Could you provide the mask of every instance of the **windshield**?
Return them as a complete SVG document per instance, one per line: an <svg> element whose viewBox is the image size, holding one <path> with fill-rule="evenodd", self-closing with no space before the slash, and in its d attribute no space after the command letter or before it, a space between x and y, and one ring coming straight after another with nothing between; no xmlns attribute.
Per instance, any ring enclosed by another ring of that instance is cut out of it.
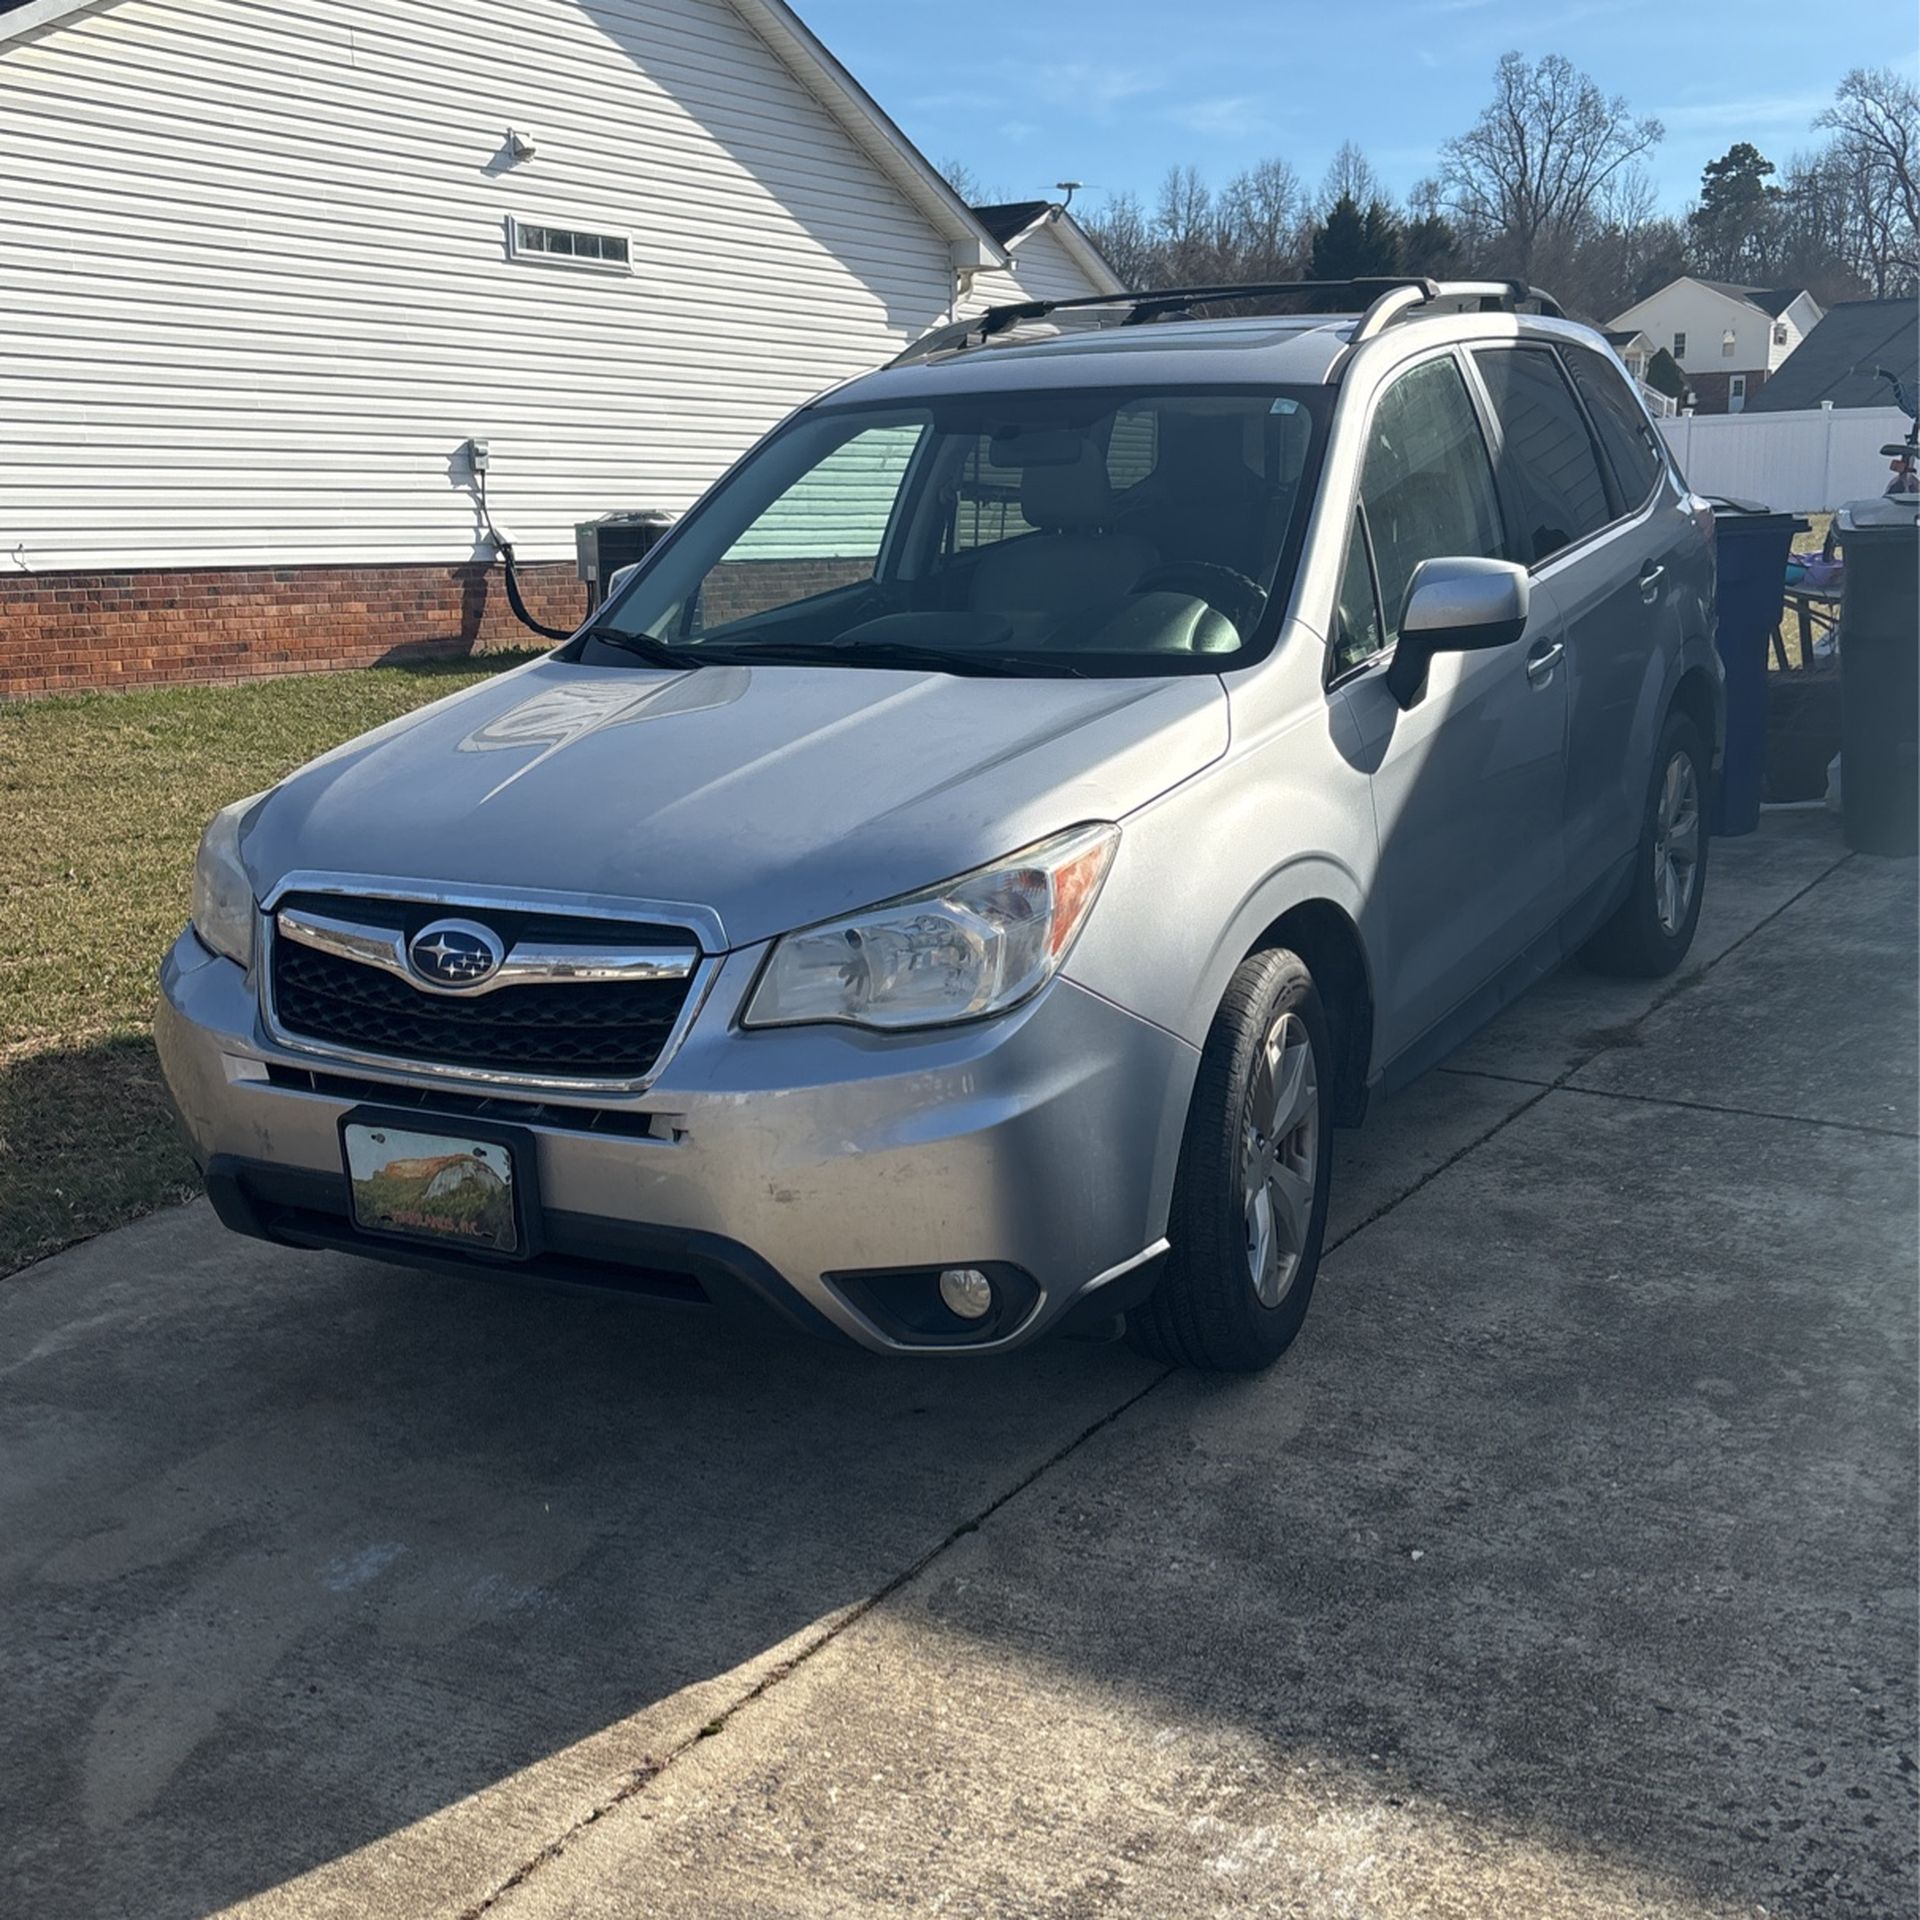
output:
<svg viewBox="0 0 1920 1920"><path fill-rule="evenodd" d="M801 415L728 476L577 644L572 657L607 663L703 664L799 661L1045 675L1214 671L1251 657L1274 599L1284 600L1328 398L1327 389L1263 390L1060 390L934 399L909 406L820 408Z"/></svg>

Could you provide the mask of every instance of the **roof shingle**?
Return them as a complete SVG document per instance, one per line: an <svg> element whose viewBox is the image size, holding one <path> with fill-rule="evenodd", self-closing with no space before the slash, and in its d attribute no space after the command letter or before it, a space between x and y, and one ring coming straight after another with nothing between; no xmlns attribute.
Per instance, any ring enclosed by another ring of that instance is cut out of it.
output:
<svg viewBox="0 0 1920 1920"><path fill-rule="evenodd" d="M1837 302L1747 404L1748 410L1778 411L1813 408L1830 399L1838 408L1892 404L1891 390L1871 371L1877 364L1899 377L1910 397L1920 390L1920 305L1910 298Z"/></svg>

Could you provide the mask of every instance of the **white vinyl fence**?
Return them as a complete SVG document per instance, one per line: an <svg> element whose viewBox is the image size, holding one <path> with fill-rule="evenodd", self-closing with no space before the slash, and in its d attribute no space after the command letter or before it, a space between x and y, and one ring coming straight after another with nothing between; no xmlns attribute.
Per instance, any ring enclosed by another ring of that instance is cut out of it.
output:
<svg viewBox="0 0 1920 1920"><path fill-rule="evenodd" d="M1897 407L1885 407L1682 416L1655 422L1689 483L1699 494L1756 500L1778 511L1804 512L1829 510L1848 500L1881 495L1890 479L1889 460L1880 447L1904 439L1911 423Z"/></svg>

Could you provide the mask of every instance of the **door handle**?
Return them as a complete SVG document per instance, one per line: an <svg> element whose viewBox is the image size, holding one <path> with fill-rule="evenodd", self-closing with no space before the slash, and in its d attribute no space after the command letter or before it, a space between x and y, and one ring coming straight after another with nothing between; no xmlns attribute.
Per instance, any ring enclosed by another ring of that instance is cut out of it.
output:
<svg viewBox="0 0 1920 1920"><path fill-rule="evenodd" d="M1650 603L1656 598L1658 586L1666 570L1662 563L1649 563L1638 576L1638 582L1643 600Z"/></svg>
<svg viewBox="0 0 1920 1920"><path fill-rule="evenodd" d="M1529 653L1526 663L1526 673L1530 682L1537 686L1544 684L1564 657L1565 649L1563 642L1540 643Z"/></svg>

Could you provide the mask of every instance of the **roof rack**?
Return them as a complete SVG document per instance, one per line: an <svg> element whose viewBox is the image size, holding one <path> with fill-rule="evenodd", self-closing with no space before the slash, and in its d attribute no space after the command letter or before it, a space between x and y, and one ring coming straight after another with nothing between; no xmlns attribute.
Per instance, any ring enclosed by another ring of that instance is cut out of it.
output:
<svg viewBox="0 0 1920 1920"><path fill-rule="evenodd" d="M896 367L925 361L937 354L981 346L1024 322L1046 319L1057 313L1102 309L1119 310L1118 326L1141 325L1191 312L1196 307L1230 301L1277 298L1314 299L1330 320L1341 310L1326 303L1340 296L1367 303L1350 338L1357 346L1415 308L1443 299L1477 299L1482 311L1515 311L1529 302L1544 316L1566 317L1554 297L1521 281L1440 281L1420 276L1384 276L1338 280L1299 280L1128 292L1055 301L1035 300L993 307L974 317L937 328L912 343L889 364Z"/></svg>

